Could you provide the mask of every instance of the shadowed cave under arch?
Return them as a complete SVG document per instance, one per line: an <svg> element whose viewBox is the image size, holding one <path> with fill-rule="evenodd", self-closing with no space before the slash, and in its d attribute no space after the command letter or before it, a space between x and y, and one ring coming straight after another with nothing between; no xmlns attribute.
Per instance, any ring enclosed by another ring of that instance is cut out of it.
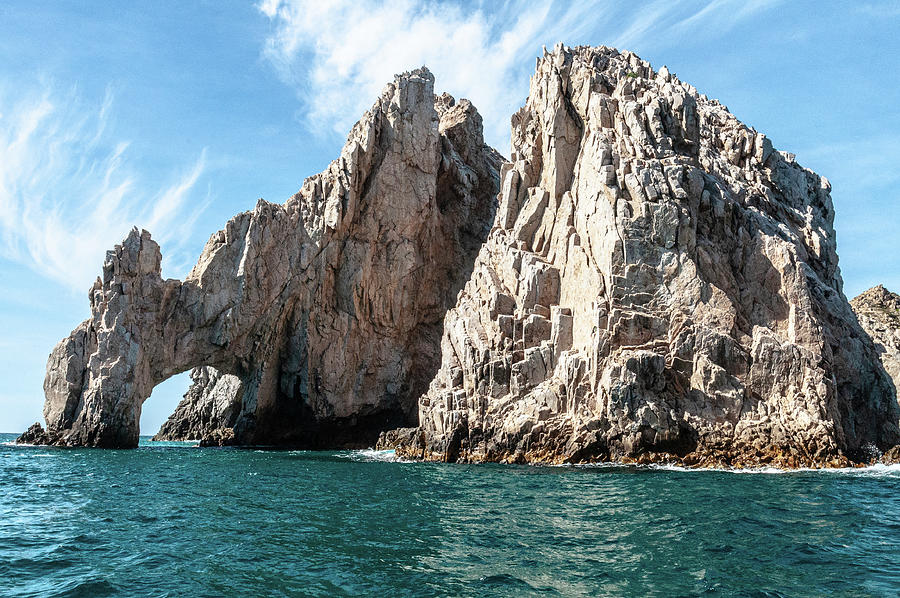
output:
<svg viewBox="0 0 900 598"><path fill-rule="evenodd" d="M234 429L240 434L249 425L254 426L263 444L308 449L339 448L366 448L374 445L380 432L399 427L417 425L416 410L410 413L402 396L395 401L370 412L357 414L347 418L319 418L306 403L306 397L284 397L279 400L276 409L262 418L253 416L252 423L245 422L244 387L239 377L221 372L211 367L203 366L190 369L187 390L180 401L172 407L171 414L153 435L153 441L197 441L209 445L226 445L235 443ZM183 376L177 375L157 385L155 389ZM421 393L416 389L403 395L414 396ZM264 431L260 432L260 419L265 425ZM184 388L185 380L180 379L179 384ZM153 400L152 393L145 403ZM423 380L430 374L423 373ZM251 444L245 440L239 444Z"/></svg>

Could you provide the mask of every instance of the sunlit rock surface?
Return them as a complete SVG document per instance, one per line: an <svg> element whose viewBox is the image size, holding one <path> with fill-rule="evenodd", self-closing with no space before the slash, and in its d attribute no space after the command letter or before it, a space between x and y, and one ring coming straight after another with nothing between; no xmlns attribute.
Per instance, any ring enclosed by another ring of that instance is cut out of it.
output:
<svg viewBox="0 0 900 598"><path fill-rule="evenodd" d="M45 383L47 431L32 427L26 437L36 443L117 447L136 446L141 405L157 383L192 368L193 385L159 437L199 437L206 445L263 444L317 448L363 446L397 447L399 456L450 461L574 462L578 461L675 462L691 465L839 466L897 454L899 411L886 342L865 333L841 290L829 184L673 74L613 48L559 47L539 58L526 105L512 117L512 157L508 164L483 143L480 118L468 102L433 96L433 78L424 68L398 77L354 128L340 157L282 206L261 201L211 237L197 264L184 281L161 279L159 247L138 229L108 255L102 277L91 290L92 316L52 351Z"/></svg>
<svg viewBox="0 0 900 598"><path fill-rule="evenodd" d="M833 227L834 212L827 180L800 166L790 154L774 150L770 141L664 68L657 71L632 53L606 48L557 48L538 60L526 105L512 116L512 162L502 168L499 207L494 226L476 261L474 271L444 323L441 368L419 405L420 430L393 435L401 456L450 461L670 461L702 465L841 465L898 443L898 407L891 382L843 294Z"/></svg>
<svg viewBox="0 0 900 598"><path fill-rule="evenodd" d="M241 411L243 394L241 379L237 376L223 373L211 367L204 366L192 369L190 373L191 384L183 399L152 440L161 441L202 440L220 436L224 430L233 429Z"/></svg>

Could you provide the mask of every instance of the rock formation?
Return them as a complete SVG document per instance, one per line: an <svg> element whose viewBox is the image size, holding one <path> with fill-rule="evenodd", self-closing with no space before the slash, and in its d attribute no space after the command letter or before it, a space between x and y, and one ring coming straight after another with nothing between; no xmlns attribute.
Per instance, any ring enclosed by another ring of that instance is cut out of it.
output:
<svg viewBox="0 0 900 598"><path fill-rule="evenodd" d="M836 252L829 182L795 162L794 155L774 150L769 140L662 67L658 72L632 53L601 47L558 48L538 60L526 105L512 116L513 161L501 169L501 192L495 224L455 305L445 318L441 367L419 405L420 430L393 433L400 455L431 460L549 462L604 460L739 465L840 465L898 443L898 408L892 384L844 297Z"/></svg>
<svg viewBox="0 0 900 598"><path fill-rule="evenodd" d="M397 77L352 130L339 158L320 174L305 180L301 190L282 206L260 200L253 211L237 215L209 239L197 263L184 281L160 278L160 249L147 232L136 229L106 257L102 276L90 290L91 316L55 347L50 357L45 384L46 442L71 446L136 447L141 406L155 385L176 374L194 368L195 387L164 431L172 435L213 434L216 443L232 434L236 443L321 447L370 445L382 429L415 423L416 399L425 391L440 362L439 350L443 316L466 280L495 215L501 157L483 143L481 118L468 101L433 95L433 76L424 68Z"/></svg>
<svg viewBox="0 0 900 598"><path fill-rule="evenodd" d="M16 439L16 444L21 444L42 445L51 444L53 439L49 436L40 423L34 423L22 434Z"/></svg>
<svg viewBox="0 0 900 598"><path fill-rule="evenodd" d="M900 389L900 296L885 289L881 284L860 294L850 302L861 326L869 335L875 343L876 350L886 371L892 378L895 389Z"/></svg>
<svg viewBox="0 0 900 598"><path fill-rule="evenodd" d="M887 373L891 376L895 389L900 389L900 296L879 285L860 294L850 302L862 328L867 332L875 344L876 350ZM900 464L900 444L880 455L879 460L885 464Z"/></svg>
<svg viewBox="0 0 900 598"><path fill-rule="evenodd" d="M160 250L147 233L135 230L109 254L90 295L92 316L52 351L45 383L47 432L35 425L21 439L37 443L121 447L136 446L141 405L156 383L192 368L192 386L158 438L201 437L204 445L264 444L312 447L367 446L381 433L380 446L396 446L400 456L447 461L565 462L606 460L714 465L844 465L879 453L898 458L900 408L888 370L895 376L896 337L879 328L887 311L857 309L879 345L877 350L844 297L836 252L830 185L734 116L662 67L658 72L629 51L559 45L538 60L527 104L512 117L513 160L500 168L500 157L483 143L480 118L469 102L433 96L433 78L424 68L398 77L353 129L340 157L282 206L261 201L210 238L196 266L183 281L160 278Z"/></svg>

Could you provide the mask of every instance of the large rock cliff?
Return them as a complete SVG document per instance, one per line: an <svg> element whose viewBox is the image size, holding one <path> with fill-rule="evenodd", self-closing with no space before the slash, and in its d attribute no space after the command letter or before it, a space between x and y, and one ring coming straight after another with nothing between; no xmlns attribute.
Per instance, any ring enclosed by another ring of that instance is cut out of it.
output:
<svg viewBox="0 0 900 598"><path fill-rule="evenodd" d="M207 443L268 444L312 447L369 446L380 431L408 425L381 436L403 456L446 461L667 461L705 465L840 465L865 460L900 443L900 412L890 374L896 345L856 307L880 348L865 334L841 290L829 182L807 169L663 67L657 72L634 54L613 49L559 46L539 59L526 105L512 117L512 161L500 168L500 156L483 144L480 118L469 102L433 96L433 78L424 68L398 77L353 129L340 157L282 206L261 201L213 235L185 281L161 279L159 246L138 229L111 252L90 295L92 316L53 350L45 382L47 431L32 426L22 440L51 444L135 447L141 407L155 384L191 368L193 385L157 438L205 438Z"/></svg>
<svg viewBox="0 0 900 598"><path fill-rule="evenodd" d="M676 461L688 464L840 465L900 442L894 388L844 297L836 252L830 184L773 146L765 136L742 124L723 105L704 96L662 67L658 72L632 53L601 47L558 48L538 60L526 105L512 117L513 163L503 166L497 218L467 284L444 322L441 367L419 405L420 429L395 435L401 456L450 461Z"/></svg>
<svg viewBox="0 0 900 598"><path fill-rule="evenodd" d="M184 281L160 278L160 249L147 232L135 230L106 257L102 276L90 290L91 315L51 352L45 383L46 442L73 446L136 447L141 407L155 385L180 372L195 368L196 393L188 392L179 434L191 436L232 424L235 442L317 447L370 445L382 429L416 422L416 399L425 391L440 362L439 350L443 316L466 280L495 215L501 157L483 143L481 118L468 101L433 95L433 77L425 68L398 76L352 130L340 156L324 172L306 180L301 190L282 206L260 200L253 211L239 214L209 239L197 263Z"/></svg>

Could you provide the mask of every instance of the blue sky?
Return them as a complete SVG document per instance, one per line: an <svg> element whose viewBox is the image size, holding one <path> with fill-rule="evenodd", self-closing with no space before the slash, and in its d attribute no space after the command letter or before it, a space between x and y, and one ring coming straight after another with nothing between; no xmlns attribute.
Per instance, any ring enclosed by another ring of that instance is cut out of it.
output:
<svg viewBox="0 0 900 598"><path fill-rule="evenodd" d="M437 89L472 99L484 116L488 140L508 155L508 116L524 102L534 61L544 43L605 45L633 50L657 67L664 65L704 93L721 100L733 113L832 182L840 262L848 298L877 283L900 290L900 191L900 90L897 60L900 55L900 2L713 1L599 2L476 2L268 0L261 2L52 2L7 0L0 5L0 281L0 431L20 431L41 417L44 366L51 347L88 315L87 290L100 271L103 255L135 225L146 227L163 246L165 277L184 277L209 236L238 211L252 209L258 197L282 202L338 154L346 132L394 73L426 64L435 72ZM158 386L143 408L142 432L153 433L172 410L189 382L183 373Z"/></svg>

